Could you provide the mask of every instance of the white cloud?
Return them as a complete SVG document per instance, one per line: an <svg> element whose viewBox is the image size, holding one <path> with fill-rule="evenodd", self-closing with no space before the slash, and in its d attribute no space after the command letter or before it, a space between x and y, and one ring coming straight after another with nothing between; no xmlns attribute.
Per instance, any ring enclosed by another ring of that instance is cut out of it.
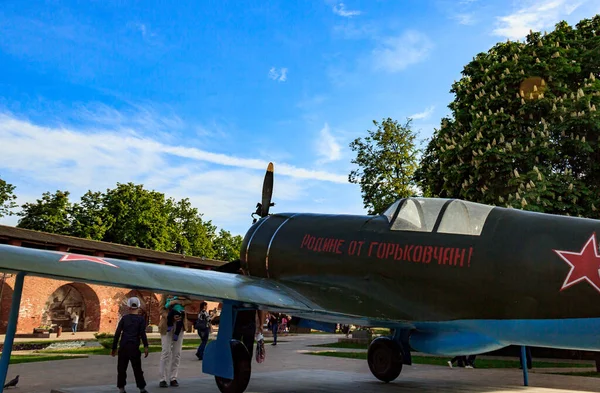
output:
<svg viewBox="0 0 600 393"><path fill-rule="evenodd" d="M139 22L130 22L127 26L132 29L137 31L141 34L144 39L149 39L154 38L158 35L155 32L151 31L150 27L147 24Z"/></svg>
<svg viewBox="0 0 600 393"><path fill-rule="evenodd" d="M422 112L416 113L408 117L414 120L424 120L429 118L432 114L435 109L435 106L431 106L426 109L426 110Z"/></svg>
<svg viewBox="0 0 600 393"><path fill-rule="evenodd" d="M286 81L287 77L287 68L282 68L281 70L281 74L279 78L279 81Z"/></svg>
<svg viewBox="0 0 600 393"><path fill-rule="evenodd" d="M67 127L44 127L0 113L0 168L7 168L17 171L27 168L30 172L50 177L62 177L64 170L79 172L71 181L80 182L96 171L112 171L116 174L126 171L133 175L142 175L161 167L170 156L180 159L187 159L200 163L209 163L225 166L261 170L266 168L268 162L252 158L246 158L206 151L197 148L178 145L168 145L142 135L133 129L121 128L110 130L87 129L83 130ZM277 171L281 175L297 178L343 183L347 182L346 176L331 173L300 168L285 164L277 164Z"/></svg>
<svg viewBox="0 0 600 393"><path fill-rule="evenodd" d="M16 185L20 204L40 197L41 192L59 189L71 191L74 200L88 190L103 190L114 187L118 183L135 182L178 199L189 197L193 204L218 226L242 234L250 223L250 215L259 199L267 161L212 152L188 146L165 142L142 133L143 127L122 127L118 121L107 119L106 124L116 123L115 127L71 126L42 126L10 114L0 114L0 170L4 179ZM327 199L316 209L321 212L353 212L361 214L359 193L346 193L343 201L339 201L339 191L354 186L348 184L347 175L296 167L275 161L274 201L278 202L278 211L314 211L309 203L314 192ZM323 152L331 161L340 157L339 146L327 130L322 132L324 139ZM115 112L124 124L136 124L121 112Z"/></svg>
<svg viewBox="0 0 600 393"><path fill-rule="evenodd" d="M563 18L571 14L589 0L534 0L528 2L526 6L521 6L521 8L506 16L497 17L497 26L493 31L494 35L501 36L513 40L519 40L524 39L530 30L537 31L541 31L545 29L550 29Z"/></svg>
<svg viewBox="0 0 600 393"><path fill-rule="evenodd" d="M399 36L386 38L372 53L375 68L384 70L390 72L397 72L406 69L408 66L419 63L428 57L433 47L431 40L424 34L414 31L408 31Z"/></svg>
<svg viewBox="0 0 600 393"><path fill-rule="evenodd" d="M315 143L316 145L317 152L320 157L319 163L323 163L335 161L339 160L341 157L341 145L337 142L336 138L332 134L329 125L326 123L320 132L320 136Z"/></svg>
<svg viewBox="0 0 600 393"><path fill-rule="evenodd" d="M339 3L338 5L334 5L333 10L334 13L340 16L346 17L350 17L357 16L361 14L361 11L355 10L346 10L345 5L344 3Z"/></svg>
<svg viewBox="0 0 600 393"><path fill-rule="evenodd" d="M282 82L285 82L287 79L287 75L288 69L286 68L281 68L278 72L277 68L273 67L269 70L269 71L268 75L270 79Z"/></svg>
<svg viewBox="0 0 600 393"><path fill-rule="evenodd" d="M145 24L138 23L137 22L136 27L136 28L143 34L141 35L145 37L147 33L147 29Z"/></svg>

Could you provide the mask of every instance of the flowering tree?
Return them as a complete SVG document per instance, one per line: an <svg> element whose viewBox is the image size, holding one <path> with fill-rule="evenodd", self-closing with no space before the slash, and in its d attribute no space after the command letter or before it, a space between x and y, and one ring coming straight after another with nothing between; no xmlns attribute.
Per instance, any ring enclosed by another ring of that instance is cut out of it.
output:
<svg viewBox="0 0 600 393"><path fill-rule="evenodd" d="M425 194L443 197L459 198L483 203L551 213L597 217L600 204L600 20L599 15L591 19L584 19L573 28L563 21L550 34L530 32L525 42L509 42L497 44L486 53L480 53L462 70L463 77L451 87L456 99L448 106L452 112L451 118L444 118L427 146L415 176Z"/></svg>

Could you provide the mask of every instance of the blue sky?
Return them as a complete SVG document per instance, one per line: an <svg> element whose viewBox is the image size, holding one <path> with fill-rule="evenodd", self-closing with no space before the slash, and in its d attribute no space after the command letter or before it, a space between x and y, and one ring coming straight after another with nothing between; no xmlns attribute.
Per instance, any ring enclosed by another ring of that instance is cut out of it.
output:
<svg viewBox="0 0 600 393"><path fill-rule="evenodd" d="M75 201L87 190L104 190L122 182L136 182L176 198L186 197L219 227L242 235L251 223L250 214L260 197L262 179L268 160L275 163L274 211L302 211L364 214L359 187L346 182L352 168L349 142L372 128L372 122L388 116L403 122L410 116L421 141L431 135L452 100L449 88L471 57L501 41L523 39L528 30L551 30L560 19L572 24L600 12L597 0L445 0L249 1L27 1L3 0L0 13L0 177L16 186L20 204L40 197L43 191L70 190ZM17 218L9 216L0 222L14 226Z"/></svg>

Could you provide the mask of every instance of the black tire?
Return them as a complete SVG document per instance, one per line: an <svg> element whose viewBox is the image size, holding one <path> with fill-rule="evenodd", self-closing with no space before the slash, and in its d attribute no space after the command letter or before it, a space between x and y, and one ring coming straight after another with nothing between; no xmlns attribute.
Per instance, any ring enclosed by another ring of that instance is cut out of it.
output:
<svg viewBox="0 0 600 393"><path fill-rule="evenodd" d="M380 380L387 383L393 381L400 375L403 364L402 354L400 345L388 337L380 337L374 340L373 340L368 349L368 363L370 370L375 377Z"/></svg>
<svg viewBox="0 0 600 393"><path fill-rule="evenodd" d="M215 376L215 381L221 393L243 393L246 389L250 381L251 373L251 358L249 353L244 344L236 340L232 340L231 347L233 359L234 373L234 379L229 379Z"/></svg>

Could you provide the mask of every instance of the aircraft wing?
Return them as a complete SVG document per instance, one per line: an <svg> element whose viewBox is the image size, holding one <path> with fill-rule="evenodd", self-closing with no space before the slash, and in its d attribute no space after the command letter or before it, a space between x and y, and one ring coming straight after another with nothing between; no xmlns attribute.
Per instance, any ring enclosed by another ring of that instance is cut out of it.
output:
<svg viewBox="0 0 600 393"><path fill-rule="evenodd" d="M226 273L107 258L5 245L0 245L0 270L9 273L24 272L28 275L83 282L132 289L145 289L160 293L169 293L188 296L197 299L220 301L231 300L260 306L264 309L307 312L315 311L309 302L296 292L271 280Z"/></svg>

